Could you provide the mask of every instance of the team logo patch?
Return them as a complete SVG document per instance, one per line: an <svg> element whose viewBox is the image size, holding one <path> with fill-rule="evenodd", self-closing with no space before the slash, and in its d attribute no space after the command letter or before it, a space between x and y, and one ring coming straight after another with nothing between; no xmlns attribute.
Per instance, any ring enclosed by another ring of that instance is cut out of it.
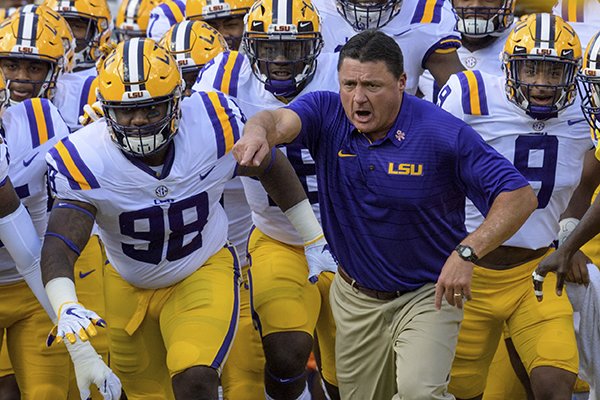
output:
<svg viewBox="0 0 600 400"><path fill-rule="evenodd" d="M402 141L404 140L406 135L405 134L403 131L399 130L398 129L395 135L395 137L398 141Z"/></svg>
<svg viewBox="0 0 600 400"><path fill-rule="evenodd" d="M156 196L160 198L163 198L167 196L169 192L169 189L165 186L163 185L156 187L155 192Z"/></svg>
<svg viewBox="0 0 600 400"><path fill-rule="evenodd" d="M545 127L545 123L541 121L537 121L533 123L533 129L538 132L542 131Z"/></svg>
<svg viewBox="0 0 600 400"><path fill-rule="evenodd" d="M477 60L475 57L471 56L470 56L465 59L465 66L466 64L467 68L472 69L476 66L478 61Z"/></svg>

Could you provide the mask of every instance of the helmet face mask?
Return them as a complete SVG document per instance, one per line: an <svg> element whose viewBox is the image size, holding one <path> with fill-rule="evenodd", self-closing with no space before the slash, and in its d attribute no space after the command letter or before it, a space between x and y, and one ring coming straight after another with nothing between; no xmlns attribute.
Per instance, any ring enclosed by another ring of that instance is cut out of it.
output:
<svg viewBox="0 0 600 400"><path fill-rule="evenodd" d="M114 142L125 152L136 157L144 157L154 154L164 148L170 141L173 135L172 131L177 130L179 117L178 113L174 112L174 108L178 108L180 93L162 98L157 98L147 102L139 102L135 104L130 104L122 102L103 102L103 110L105 114L108 128ZM143 125L139 126L132 121L136 113L142 113L149 122ZM173 99L177 94L177 100Z"/></svg>
<svg viewBox="0 0 600 400"><path fill-rule="evenodd" d="M162 47L152 40L136 38L119 44L113 52L103 60L99 70L97 95L102 105L111 139L124 152L135 157L146 157L154 154L165 148L177 133L180 115L180 102L182 95L182 82L180 70L174 58Z"/></svg>
<svg viewBox="0 0 600 400"><path fill-rule="evenodd" d="M514 18L514 10L515 2L512 0L500 0L498 7L470 6L465 6L457 5L458 0L454 0L453 3L458 19L457 24L457 29L465 36L473 38L477 38L489 36L498 36L512 25Z"/></svg>
<svg viewBox="0 0 600 400"><path fill-rule="evenodd" d="M257 68L260 73L259 79L265 84L267 89L276 95L286 97L295 93L300 85L314 72L316 53L315 53L320 43L317 38L311 39L303 39L275 41L267 39L260 39L250 40L253 44L246 48L247 51L257 63Z"/></svg>
<svg viewBox="0 0 600 400"><path fill-rule="evenodd" d="M357 31L381 28L391 21L400 11L403 0L380 0L370 1L348 0L337 0L337 10L348 23Z"/></svg>
<svg viewBox="0 0 600 400"><path fill-rule="evenodd" d="M546 119L556 116L557 113L573 104L576 94L575 77L581 61L581 46L578 37L573 29L560 17L548 14L532 14L525 20L518 23L507 39L503 54L503 67L506 77L506 97L533 118L538 119Z"/></svg>
<svg viewBox="0 0 600 400"><path fill-rule="evenodd" d="M298 94L310 81L314 75L317 65L317 58L323 45L323 40L320 31L321 20L317 10L308 0L291 0L285 10L273 9L273 0L261 0L255 3L245 19L245 29L242 40L242 46L249 59L252 66L254 75L264 84L266 89L278 97L291 98Z"/></svg>
<svg viewBox="0 0 600 400"><path fill-rule="evenodd" d="M571 62L540 59L522 58L514 57L511 61L511 69L514 73L512 77L508 78L510 83L516 92L516 101L533 112L544 114L552 114L567 106L567 97L572 96L575 88L573 84L577 66Z"/></svg>

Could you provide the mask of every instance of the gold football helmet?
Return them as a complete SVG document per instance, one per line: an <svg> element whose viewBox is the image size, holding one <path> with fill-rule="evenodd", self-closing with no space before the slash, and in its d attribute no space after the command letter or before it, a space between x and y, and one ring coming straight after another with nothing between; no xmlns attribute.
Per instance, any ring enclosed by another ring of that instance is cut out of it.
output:
<svg viewBox="0 0 600 400"><path fill-rule="evenodd" d="M356 31L360 31L368 29L377 29L383 27L388 23L400 12L402 4L402 0L369 0L365 1L355 0L336 0L337 10L341 15Z"/></svg>
<svg viewBox="0 0 600 400"><path fill-rule="evenodd" d="M277 96L291 98L300 92L312 78L316 69L316 59L323 45L323 41L321 33L321 19L315 6L308 0L290 0L283 6L275 7L277 0L259 0L252 7L246 18L242 43L244 50L248 56L253 68L253 72L259 80L265 84L265 88Z"/></svg>
<svg viewBox="0 0 600 400"><path fill-rule="evenodd" d="M85 37L75 39L76 44L74 69L84 69L94 67L96 61L101 56L100 47L109 42L113 27L111 14L106 0L45 0L45 5L54 10L64 17L71 24L76 20L83 21L87 26Z"/></svg>
<svg viewBox="0 0 600 400"><path fill-rule="evenodd" d="M39 81L11 78L10 86L21 83L34 85L34 87L39 87L39 91L32 97L41 97L52 98L57 79L63 72L65 60L65 51L63 41L53 23L49 18L36 13L18 12L0 24L0 59L21 59L45 62L49 67L45 78Z"/></svg>
<svg viewBox="0 0 600 400"><path fill-rule="evenodd" d="M150 14L153 9L160 4L160 0L123 0L117 14L115 32L119 41L121 41L136 37L146 37L146 33L149 25Z"/></svg>
<svg viewBox="0 0 600 400"><path fill-rule="evenodd" d="M177 132L180 115L180 101L182 94L182 79L177 63L168 51L149 38L135 38L118 44L115 50L104 59L99 70L97 95L101 103L111 138L123 151L137 157L143 157L154 153L165 147ZM124 125L119 123L117 113L133 113L138 108L157 109L162 107L166 104L166 115L158 121L141 126Z"/></svg>
<svg viewBox="0 0 600 400"><path fill-rule="evenodd" d="M471 6L458 6L455 0L453 0L453 5L457 15L457 28L463 35L475 38L489 36L498 36L503 32L510 28L514 20L514 11L517 0L501 0L500 7L491 7L483 5ZM483 2L483 4L489 4L489 2Z"/></svg>
<svg viewBox="0 0 600 400"><path fill-rule="evenodd" d="M509 100L525 111L532 117L538 119L546 119L554 116L559 111L571 105L575 98L575 76L581 61L581 45L578 37L573 28L560 17L544 13L530 15L524 20L519 22L507 38L503 54L503 66L506 76L506 94Z"/></svg>
<svg viewBox="0 0 600 400"><path fill-rule="evenodd" d="M589 41L583 57L583 64L581 69L578 73L576 78L578 83L578 87L581 98L581 107L584 115L590 126L593 130L594 136L600 134L600 31Z"/></svg>
<svg viewBox="0 0 600 400"><path fill-rule="evenodd" d="M52 23L63 41L63 46L65 50L65 59L64 72L72 72L75 62L75 54L76 42L70 27L69 24L64 17L54 10L44 5L26 5L19 10L23 13L32 12L47 17L48 22Z"/></svg>
<svg viewBox="0 0 600 400"><path fill-rule="evenodd" d="M171 27L165 34L159 43L162 46L170 52L177 62L180 68L184 79L186 83L185 94L190 96L191 92L191 88L195 81L201 68L220 53L227 50L227 44L222 36L216 30L206 23L199 21L183 21Z"/></svg>

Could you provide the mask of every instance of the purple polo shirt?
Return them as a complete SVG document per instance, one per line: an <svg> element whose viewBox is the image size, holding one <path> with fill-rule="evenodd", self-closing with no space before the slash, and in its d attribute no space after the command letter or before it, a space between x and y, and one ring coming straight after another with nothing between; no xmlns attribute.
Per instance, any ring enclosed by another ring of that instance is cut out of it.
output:
<svg viewBox="0 0 600 400"><path fill-rule="evenodd" d="M469 197L485 216L495 198L500 192L516 190L529 184L510 162L483 141L470 126L433 104L404 93L401 109L394 125L385 138L372 143L352 125L346 116L338 93L321 91L303 95L287 107L298 114L302 122L302 130L296 141L301 141L309 150L316 164L323 229L334 254L348 274L365 287L383 291L414 290L429 282L436 282L445 261L459 242L467 235L465 227L465 196Z"/></svg>

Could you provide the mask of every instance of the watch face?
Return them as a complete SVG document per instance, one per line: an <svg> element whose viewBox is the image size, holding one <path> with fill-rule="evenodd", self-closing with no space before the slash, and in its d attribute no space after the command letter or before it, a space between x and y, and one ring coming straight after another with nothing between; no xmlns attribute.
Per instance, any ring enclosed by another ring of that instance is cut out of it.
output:
<svg viewBox="0 0 600 400"><path fill-rule="evenodd" d="M467 247L463 247L461 252L464 257L469 257L473 254L472 253L471 249Z"/></svg>

